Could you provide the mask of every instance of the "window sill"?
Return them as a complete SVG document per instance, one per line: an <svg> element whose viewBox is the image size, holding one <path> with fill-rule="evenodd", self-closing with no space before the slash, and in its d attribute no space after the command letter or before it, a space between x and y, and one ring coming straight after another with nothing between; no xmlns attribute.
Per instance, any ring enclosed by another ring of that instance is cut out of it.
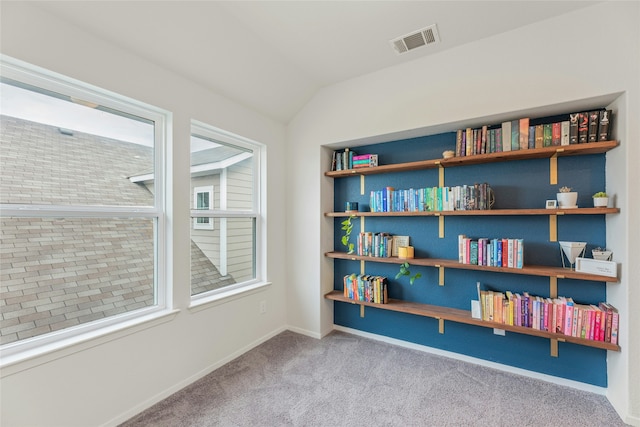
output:
<svg viewBox="0 0 640 427"><path fill-rule="evenodd" d="M172 309L153 313L84 333L32 348L27 349L6 355L6 350L2 351L0 359L1 379L17 373L85 350L171 321L176 317L180 310Z"/></svg>
<svg viewBox="0 0 640 427"><path fill-rule="evenodd" d="M190 306L188 308L191 312L195 312L223 304L260 292L264 291L265 288L271 285L271 282L260 282L224 292L216 293L212 295L205 295L192 297Z"/></svg>

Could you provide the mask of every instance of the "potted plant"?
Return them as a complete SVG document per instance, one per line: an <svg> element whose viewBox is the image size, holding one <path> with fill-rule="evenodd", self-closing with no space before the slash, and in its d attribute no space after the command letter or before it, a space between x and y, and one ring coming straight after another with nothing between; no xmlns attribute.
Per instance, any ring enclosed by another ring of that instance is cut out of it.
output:
<svg viewBox="0 0 640 427"><path fill-rule="evenodd" d="M573 191L571 187L564 186L559 189L559 191L557 194L557 199L559 208L577 208L577 201L578 193Z"/></svg>
<svg viewBox="0 0 640 427"><path fill-rule="evenodd" d="M593 198L594 207L607 207L608 205L608 197L606 193L607 192L597 192L592 196Z"/></svg>

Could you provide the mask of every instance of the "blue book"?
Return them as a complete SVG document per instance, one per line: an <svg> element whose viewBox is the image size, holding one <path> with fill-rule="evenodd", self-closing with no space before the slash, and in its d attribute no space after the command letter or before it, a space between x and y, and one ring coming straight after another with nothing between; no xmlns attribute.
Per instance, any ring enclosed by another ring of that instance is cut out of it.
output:
<svg viewBox="0 0 640 427"><path fill-rule="evenodd" d="M528 148L531 149L535 148L535 126L529 126L528 144Z"/></svg>

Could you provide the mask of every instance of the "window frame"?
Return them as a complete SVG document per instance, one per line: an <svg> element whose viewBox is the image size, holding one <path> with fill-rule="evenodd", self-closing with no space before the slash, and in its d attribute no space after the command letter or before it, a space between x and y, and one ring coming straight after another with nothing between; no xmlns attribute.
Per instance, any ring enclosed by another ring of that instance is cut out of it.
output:
<svg viewBox="0 0 640 427"><path fill-rule="evenodd" d="M191 135L205 137L225 145L236 146L243 149L251 150L253 156L252 167L253 193L251 210L229 210L222 206L218 209L200 210L190 210L190 218L195 219L200 217L217 218L222 222L229 218L252 218L254 222L253 250L254 264L254 278L246 281L194 295L191 295L191 307L195 307L267 285L266 258L266 169L265 165L266 153L266 145L215 127L200 121L191 120ZM191 175L189 182L191 186Z"/></svg>
<svg viewBox="0 0 640 427"><path fill-rule="evenodd" d="M194 187L193 198L193 208L196 210L209 210L213 201L214 191L213 184L208 186L202 186ZM199 217L194 219L193 225L194 229L205 230L213 230L214 226L213 221L211 221L209 217ZM206 209L202 208L198 206L198 198L199 194L207 194L209 195ZM208 221L199 222L200 219L205 219Z"/></svg>
<svg viewBox="0 0 640 427"><path fill-rule="evenodd" d="M154 130L154 206L117 206L14 204L0 204L1 217L22 217L53 218L57 217L80 218L103 218L107 219L130 218L152 219L154 224L154 305L17 341L0 346L1 351L0 366L81 342L143 323L159 319L173 312L168 278L170 250L167 246L168 225L166 200L171 198L166 181L166 154L171 138L170 129L171 113L167 111L142 102L37 66L0 54L0 76L66 96L153 121Z"/></svg>

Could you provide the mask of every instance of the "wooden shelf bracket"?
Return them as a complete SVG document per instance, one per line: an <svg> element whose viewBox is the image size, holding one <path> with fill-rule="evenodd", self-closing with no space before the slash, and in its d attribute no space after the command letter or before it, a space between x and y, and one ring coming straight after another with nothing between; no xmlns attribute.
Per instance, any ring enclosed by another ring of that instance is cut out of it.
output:
<svg viewBox="0 0 640 427"><path fill-rule="evenodd" d="M436 266L439 270L439 278L438 282L439 286L444 286L444 277L445 269L443 266L437 265Z"/></svg>
<svg viewBox="0 0 640 427"><path fill-rule="evenodd" d="M550 157L549 169L550 173L549 172L550 180L550 185L557 185L558 180L557 171L557 153Z"/></svg>
<svg viewBox="0 0 640 427"><path fill-rule="evenodd" d="M438 326L439 332L440 334L444 334L444 319L441 318L437 318L438 320L439 325Z"/></svg>
<svg viewBox="0 0 640 427"><path fill-rule="evenodd" d="M553 215L549 215L549 241L552 242L557 242L557 215L555 214L551 214Z"/></svg>
<svg viewBox="0 0 640 427"><path fill-rule="evenodd" d="M361 304L360 305L360 317L363 318L365 317L365 305Z"/></svg>
<svg viewBox="0 0 640 427"><path fill-rule="evenodd" d="M444 230L444 216L437 214L437 215L439 219L439 238L444 238L445 231Z"/></svg>
<svg viewBox="0 0 640 427"><path fill-rule="evenodd" d="M557 281L558 277L557 276L553 276L549 278L550 280L550 288L549 297L553 299L558 297L557 288Z"/></svg>
<svg viewBox="0 0 640 427"><path fill-rule="evenodd" d="M556 339L550 339L550 353L551 357L558 357L558 340Z"/></svg>
<svg viewBox="0 0 640 427"><path fill-rule="evenodd" d="M361 195L365 195L365 175L360 175L360 193Z"/></svg>

